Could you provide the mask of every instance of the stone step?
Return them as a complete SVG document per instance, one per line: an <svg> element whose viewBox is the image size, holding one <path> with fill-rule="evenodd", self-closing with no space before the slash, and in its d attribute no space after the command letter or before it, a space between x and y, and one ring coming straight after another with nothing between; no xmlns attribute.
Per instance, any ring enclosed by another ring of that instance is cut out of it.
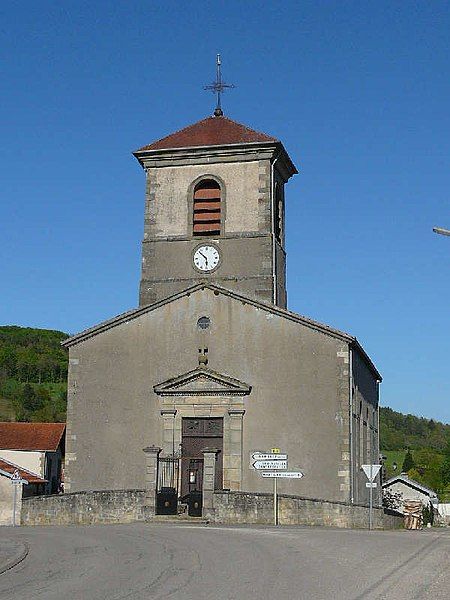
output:
<svg viewBox="0 0 450 600"><path fill-rule="evenodd" d="M209 521L201 517L193 517L186 515L155 515L147 520L147 522L152 522L171 523L169 522L178 523L203 524L208 524Z"/></svg>

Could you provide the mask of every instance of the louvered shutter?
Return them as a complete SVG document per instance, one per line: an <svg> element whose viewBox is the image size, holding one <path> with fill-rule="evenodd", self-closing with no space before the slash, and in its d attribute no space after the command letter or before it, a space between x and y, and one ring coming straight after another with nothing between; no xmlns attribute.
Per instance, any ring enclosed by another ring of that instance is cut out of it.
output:
<svg viewBox="0 0 450 600"><path fill-rule="evenodd" d="M213 180L203 180L195 187L194 194L193 208L194 212L193 217L193 232L194 236L198 236L219 235L221 223L221 192L219 184Z"/></svg>

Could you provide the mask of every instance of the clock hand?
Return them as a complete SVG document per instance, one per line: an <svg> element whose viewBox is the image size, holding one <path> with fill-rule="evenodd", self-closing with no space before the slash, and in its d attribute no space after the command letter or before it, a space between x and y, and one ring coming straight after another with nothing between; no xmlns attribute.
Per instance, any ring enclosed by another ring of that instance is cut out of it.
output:
<svg viewBox="0 0 450 600"><path fill-rule="evenodd" d="M199 251L199 254L204 258L206 262L206 266L208 266L208 260L207 256L203 254L203 253Z"/></svg>

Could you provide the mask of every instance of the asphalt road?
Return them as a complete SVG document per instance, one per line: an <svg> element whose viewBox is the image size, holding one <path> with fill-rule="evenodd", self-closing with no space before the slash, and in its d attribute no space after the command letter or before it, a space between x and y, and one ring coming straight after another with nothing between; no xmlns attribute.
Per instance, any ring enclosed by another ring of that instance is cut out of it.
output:
<svg viewBox="0 0 450 600"><path fill-rule="evenodd" d="M375 599L450 599L450 529L427 530L420 532L396 531L374 532L317 528L295 528L219 527L184 524L135 524L112 526L66 527L4 528L0 532L0 546L2 537L25 543L30 551L20 564L0 575L0 600L44 599L49 600L118 600L129 599L216 600Z"/></svg>

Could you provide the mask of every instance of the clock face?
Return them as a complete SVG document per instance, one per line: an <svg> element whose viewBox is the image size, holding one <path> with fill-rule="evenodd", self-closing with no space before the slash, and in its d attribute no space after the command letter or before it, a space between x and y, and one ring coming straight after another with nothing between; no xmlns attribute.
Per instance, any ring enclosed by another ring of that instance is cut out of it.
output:
<svg viewBox="0 0 450 600"><path fill-rule="evenodd" d="M196 268L204 272L208 272L214 270L218 266L220 259L220 255L218 250L216 247L209 245L202 245L197 248L194 253L193 258L193 262Z"/></svg>

